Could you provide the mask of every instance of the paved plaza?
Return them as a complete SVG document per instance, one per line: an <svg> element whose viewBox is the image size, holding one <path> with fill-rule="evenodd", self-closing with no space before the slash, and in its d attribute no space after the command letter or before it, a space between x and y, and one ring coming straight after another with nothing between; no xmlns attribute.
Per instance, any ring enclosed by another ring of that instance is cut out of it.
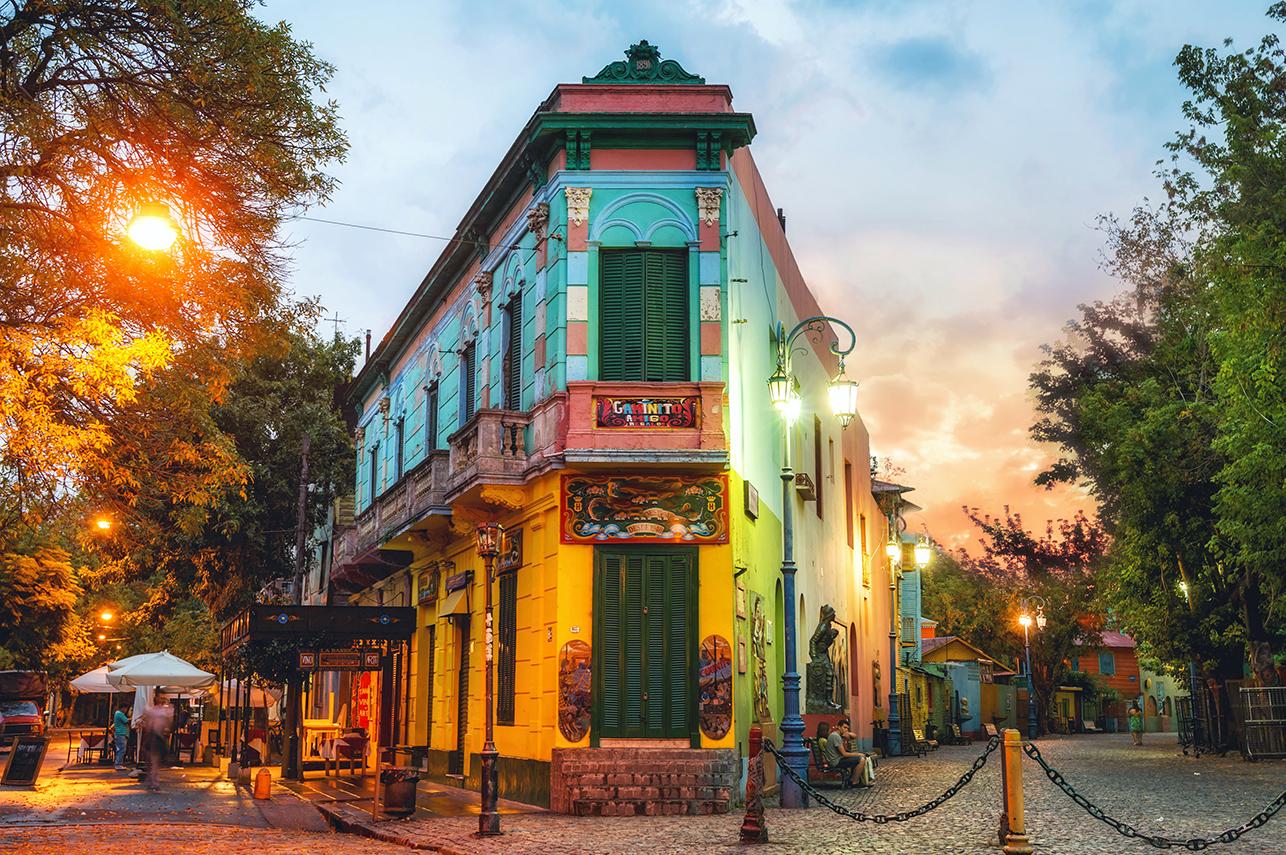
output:
<svg viewBox="0 0 1286 855"><path fill-rule="evenodd" d="M333 804L328 808L385 840L290 827L273 828L245 798L212 781L174 787L146 812L129 813L134 798L147 799L147 793L120 795L111 817L100 812L105 796L84 785L55 784L40 797L8 790L0 793L0 853L56 852L111 840L136 839L140 844L211 853L252 851L270 853L314 852L338 846L355 853L406 852L408 847L446 853L639 855L643 853L745 853L737 841L741 816L576 818L543 813L506 816L501 840L475 838L476 818L468 816L382 821L372 825L360 802ZM1124 735L1042 739L1039 744L1044 755L1080 791L1107 812L1147 832L1175 837L1208 836L1246 821L1286 787L1286 762L1247 763L1236 757L1183 757L1170 737L1152 736L1143 748L1133 748ZM857 823L816 807L807 811L768 810L769 843L763 853L915 853L919 855L994 853L1000 799L999 756L996 752L967 788L934 812L903 824ZM1153 851L1145 843L1125 839L1091 817L1054 787L1029 759L1024 761L1028 827L1038 852L1062 855L1112 855ZM967 768L983 746L945 747L922 758L897 759L881 764L877 786L869 790L831 791L842 804L870 813L908 809L935 797ZM1286 855L1286 816L1280 816L1233 845L1212 847L1211 852ZM293 815L297 797L280 789L274 799L279 811ZM55 795L78 800L55 808L46 802ZM206 792L209 804L193 792ZM184 799L182 807L165 799Z"/></svg>

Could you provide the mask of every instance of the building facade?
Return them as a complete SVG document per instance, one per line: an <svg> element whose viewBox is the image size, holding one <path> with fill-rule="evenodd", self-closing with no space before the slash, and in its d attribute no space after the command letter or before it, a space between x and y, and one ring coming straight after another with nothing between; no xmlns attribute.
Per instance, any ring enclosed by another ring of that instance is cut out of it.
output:
<svg viewBox="0 0 1286 855"><path fill-rule="evenodd" d="M423 747L429 776L477 787L486 649L494 649L496 733L502 796L578 813L726 811L741 785L748 727L780 722L786 609L797 610L799 671L803 674L821 607L833 606L838 633L822 653L832 664L827 692L869 737L878 691L871 677L889 626L883 519L871 498L868 437L859 417L843 429L827 409L826 385L837 370L829 327L796 342L802 413L789 429L790 452L800 477L783 488L783 422L768 400L766 382L775 365L774 330L821 313L795 262L748 147L756 131L751 115L733 110L728 86L707 84L643 41L583 83L559 85L531 116L438 258L354 381L351 401L358 413L355 524L335 541L330 583L353 603L409 601L421 616L410 655L392 678L408 690L395 715L394 740ZM485 569L475 550L474 529L481 521L499 521L507 532L493 586L494 622L483 615ZM798 603L784 602L781 582L783 500L794 506Z"/></svg>

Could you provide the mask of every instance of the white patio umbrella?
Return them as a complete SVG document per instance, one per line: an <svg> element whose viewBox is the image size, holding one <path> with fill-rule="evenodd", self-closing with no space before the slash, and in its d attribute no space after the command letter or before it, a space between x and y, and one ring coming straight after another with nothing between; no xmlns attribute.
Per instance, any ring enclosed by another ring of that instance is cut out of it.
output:
<svg viewBox="0 0 1286 855"><path fill-rule="evenodd" d="M145 653L130 656L122 659L109 662L107 666L108 670L115 670L138 661L145 659L153 655L152 653Z"/></svg>
<svg viewBox="0 0 1286 855"><path fill-rule="evenodd" d="M251 683L249 687L250 706L256 708L268 707L278 703L282 695L282 690L259 686ZM238 706L244 703L244 696L245 688L238 679L229 679L222 682L223 694L226 705L230 708Z"/></svg>
<svg viewBox="0 0 1286 855"><path fill-rule="evenodd" d="M128 692L129 688L118 688L109 683L106 676L109 672L109 667L105 665L90 671L70 681L70 687L78 693L119 693Z"/></svg>
<svg viewBox="0 0 1286 855"><path fill-rule="evenodd" d="M186 661L165 651L131 658L132 662L121 662L121 667L110 669L106 677L110 684L119 688L158 687L174 687L182 689L204 688L216 682L215 675L200 669Z"/></svg>

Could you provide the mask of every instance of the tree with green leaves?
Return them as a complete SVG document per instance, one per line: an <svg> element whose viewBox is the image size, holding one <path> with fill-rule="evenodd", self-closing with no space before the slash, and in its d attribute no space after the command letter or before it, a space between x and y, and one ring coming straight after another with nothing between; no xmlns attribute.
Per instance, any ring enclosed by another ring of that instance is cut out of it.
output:
<svg viewBox="0 0 1286 855"><path fill-rule="evenodd" d="M1286 606L1286 574L1280 557L1286 542L1286 340L1286 66L1277 35L1269 35L1251 50L1227 53L1188 46L1177 57L1180 78L1193 94L1183 109L1190 126L1167 145L1172 159L1158 172L1166 194L1161 204L1140 206L1126 222L1104 218L1109 241L1108 265L1131 289L1116 300L1087 306L1031 377L1041 417L1032 429L1034 438L1060 446L1066 455L1038 477L1038 483L1079 482L1092 490L1114 541L1103 593L1146 651L1176 670L1193 660L1212 677L1241 678L1249 652L1264 680L1273 680L1270 650L1284 642L1281 615ZM1286 21L1286 3L1270 7L1271 19Z"/></svg>
<svg viewBox="0 0 1286 855"><path fill-rule="evenodd" d="M1106 532L1093 520L1079 513L1070 520L1050 521L1042 534L1028 530L1020 515L1005 508L1003 516L993 517L970 508L963 509L982 533L982 554L938 555L926 570L923 581L924 613L939 621L938 635L958 635L981 649L1012 664L1024 661L1024 634L1018 622L1022 601L1041 598L1046 627L1030 631L1033 687L1041 730L1049 730L1050 700L1070 671L1069 663L1081 647L1095 645L1103 622L1096 600L1095 580L1108 544Z"/></svg>

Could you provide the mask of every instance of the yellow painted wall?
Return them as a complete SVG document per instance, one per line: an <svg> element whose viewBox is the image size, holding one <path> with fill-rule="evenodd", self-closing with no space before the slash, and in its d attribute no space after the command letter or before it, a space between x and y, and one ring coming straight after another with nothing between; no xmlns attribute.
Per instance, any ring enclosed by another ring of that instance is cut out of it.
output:
<svg viewBox="0 0 1286 855"><path fill-rule="evenodd" d="M506 528L522 528L524 562L518 573L517 628L514 725L495 725L496 746L503 756L548 760L555 747L572 747L557 728L559 652L568 641L580 640L592 646L594 547L587 545L567 545L560 542L559 473L551 473L528 483L525 508L497 517ZM460 645L457 623L436 618L437 603L421 608L416 682L413 705L417 712L411 729L422 745L428 708L427 624L435 621L437 632L431 730L427 740L431 748L448 751L455 749ZM424 560L454 560L456 572L475 571L470 596L470 667L467 754L481 752L484 729L484 571L470 535L453 537L443 550L425 556ZM733 643L733 595L731 545L715 545L698 547L698 642L714 632ZM735 744L734 729L717 741L702 735L702 747L730 747ZM588 737L575 745L589 746ZM438 603L446 595L440 589ZM498 618L498 601L493 607Z"/></svg>

